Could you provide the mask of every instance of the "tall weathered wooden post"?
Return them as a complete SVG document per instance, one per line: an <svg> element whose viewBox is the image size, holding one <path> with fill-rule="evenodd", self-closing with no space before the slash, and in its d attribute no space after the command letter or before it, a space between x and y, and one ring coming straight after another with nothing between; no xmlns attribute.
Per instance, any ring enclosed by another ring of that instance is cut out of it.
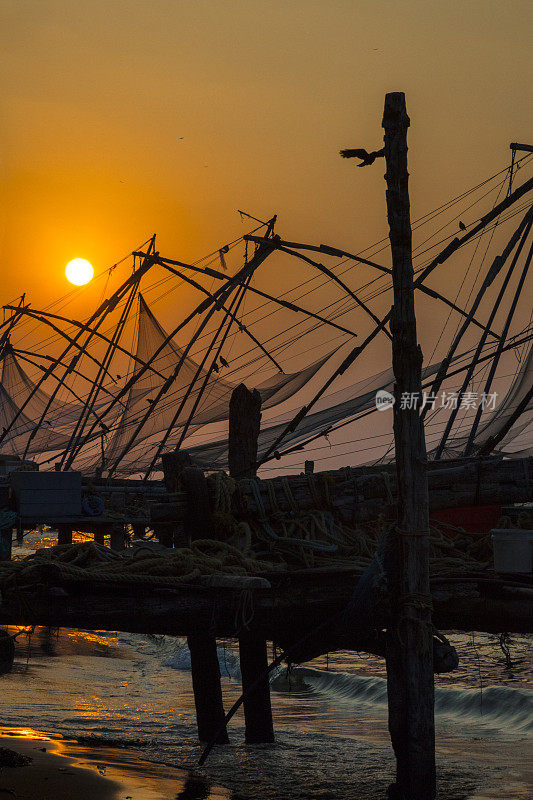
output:
<svg viewBox="0 0 533 800"><path fill-rule="evenodd" d="M190 653L192 681L197 721L198 736L201 742L210 742L215 736L217 744L227 744L229 740L225 724L220 670L215 632L211 630L207 620L198 620L198 629L187 635L187 642ZM162 455L165 487L172 493L180 488L186 490L188 507L185 532L181 537L181 545L199 538L209 538L211 534L211 512L206 480L203 471L193 466L193 462L186 450ZM162 527L161 532L166 538L167 546L171 546L176 532L171 525L166 530Z"/></svg>
<svg viewBox="0 0 533 800"><path fill-rule="evenodd" d="M245 737L247 743L266 743L274 741L274 735L269 682L267 672L268 663L267 644L264 638L251 631L242 631L239 640L240 665L244 697ZM229 446L228 459L230 475L235 478L255 477L256 473L257 452L261 415L261 396L257 390L251 392L244 384L240 384L232 393L229 411ZM246 693L262 674L265 674L252 692Z"/></svg>
<svg viewBox="0 0 533 800"><path fill-rule="evenodd" d="M391 789L390 796L407 800L433 800L436 792L435 758L433 647L429 582L429 538L428 493L424 428L420 417L422 352L417 342L413 279L412 248L407 162L407 130L410 124L403 93L395 92L386 95L383 119L386 167L387 209L391 242L394 301L391 322L393 366L395 378L394 431L398 489L398 525L389 542L387 562L392 619L387 635L387 661L389 728L397 762L396 784Z"/></svg>

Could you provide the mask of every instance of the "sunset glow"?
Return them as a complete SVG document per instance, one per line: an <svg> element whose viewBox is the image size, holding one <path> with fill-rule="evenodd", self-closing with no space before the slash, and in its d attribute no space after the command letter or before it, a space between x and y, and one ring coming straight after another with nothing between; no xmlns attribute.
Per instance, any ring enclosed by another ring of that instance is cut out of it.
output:
<svg viewBox="0 0 533 800"><path fill-rule="evenodd" d="M90 262L82 258L75 258L67 264L65 272L66 276L70 283L79 286L87 284L92 278L94 274L94 270Z"/></svg>

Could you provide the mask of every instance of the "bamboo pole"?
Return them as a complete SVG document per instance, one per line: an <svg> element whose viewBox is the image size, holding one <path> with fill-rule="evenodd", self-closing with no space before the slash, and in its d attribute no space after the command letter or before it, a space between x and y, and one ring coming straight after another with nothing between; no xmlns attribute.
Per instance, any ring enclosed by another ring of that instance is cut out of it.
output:
<svg viewBox="0 0 533 800"><path fill-rule="evenodd" d="M412 800L434 800L436 791L434 720L434 688L432 656L431 600L429 590L429 539L428 492L424 428L417 408L402 408L401 395L406 392L420 398L422 354L417 342L412 261L412 240L408 186L407 155L407 129L410 125L403 92L386 94L383 120L386 164L387 205L393 268L394 304L391 317L393 367L395 376L394 430L398 487L398 527L390 538L386 562L391 600L391 620L388 628L386 650L389 716L389 729L397 761L396 780L390 796Z"/></svg>

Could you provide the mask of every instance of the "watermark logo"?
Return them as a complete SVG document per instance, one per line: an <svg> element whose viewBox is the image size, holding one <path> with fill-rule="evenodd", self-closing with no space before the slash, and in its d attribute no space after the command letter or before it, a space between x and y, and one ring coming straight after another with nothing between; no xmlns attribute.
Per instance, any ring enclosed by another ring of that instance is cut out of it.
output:
<svg viewBox="0 0 533 800"><path fill-rule="evenodd" d="M418 409L422 410L426 408L433 410L441 408L452 410L469 410L481 408L482 412L495 410L497 403L497 392L490 393L467 391L461 393L444 391L439 394L424 391L421 396L417 393L403 392L400 397L399 404L400 409ZM392 408L395 402L395 397L388 391L381 389L376 392L375 400L376 410L383 411Z"/></svg>
<svg viewBox="0 0 533 800"><path fill-rule="evenodd" d="M395 397L389 392L385 390L381 389L376 392L375 401L376 409L379 411L383 411L392 408L395 402Z"/></svg>

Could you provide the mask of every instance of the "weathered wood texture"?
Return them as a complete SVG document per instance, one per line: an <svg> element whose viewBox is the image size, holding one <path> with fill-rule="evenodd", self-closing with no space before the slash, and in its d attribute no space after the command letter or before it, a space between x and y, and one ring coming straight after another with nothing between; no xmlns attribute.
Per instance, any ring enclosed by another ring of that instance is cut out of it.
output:
<svg viewBox="0 0 533 800"><path fill-rule="evenodd" d="M72 544L73 538L73 532L72 525L65 524L61 524L57 526L58 536L58 545L67 544Z"/></svg>
<svg viewBox="0 0 533 800"><path fill-rule="evenodd" d="M229 742L224 720L225 715L223 706L219 664L215 637L208 631L188 635L187 641L190 652L192 679L197 721L198 737L201 742L209 742L217 735L217 743L224 744Z"/></svg>
<svg viewBox="0 0 533 800"><path fill-rule="evenodd" d="M344 468L336 471L317 473L313 475L294 475L287 478L293 496L301 511L318 506L335 511L342 522L349 524L362 523L374 520L382 513L394 518L398 493L398 481L395 464L379 467ZM430 511L445 508L468 506L502 504L506 502L525 502L532 498L533 476L533 458L512 460L485 459L480 461L472 459L450 462L447 466L428 464L429 501ZM271 510L267 482L274 488L277 507L282 510L291 510L281 477L258 483L262 498L267 512ZM247 498L249 510L255 511L255 505L248 481L239 481L239 489Z"/></svg>
<svg viewBox="0 0 533 800"><path fill-rule="evenodd" d="M407 130L409 124L403 92L386 94L383 122L385 147L388 217L390 232L394 302L391 318L392 356L395 379L394 433L398 494L398 526L389 537L385 565L391 599L391 620L387 630L386 660L390 735L396 757L396 782L394 790L398 797L414 800L434 800L436 793L433 656L432 643L431 600L429 590L429 510L424 429L418 408L401 408L401 395L421 397L422 354L417 339L414 298L411 233L407 162Z"/></svg>
<svg viewBox="0 0 533 800"><path fill-rule="evenodd" d="M233 392L230 400L229 411L229 417L228 462L230 475L237 479L248 477L253 478L256 474L257 451L261 417L261 394L256 390L250 391L244 384L240 384Z"/></svg>
<svg viewBox="0 0 533 800"><path fill-rule="evenodd" d="M124 550L126 545L126 538L125 525L117 523L112 526L110 537L110 545L111 549L119 551Z"/></svg>
<svg viewBox="0 0 533 800"><path fill-rule="evenodd" d="M299 510L304 510L318 507L332 510L342 522L350 525L372 521L382 514L394 517L398 492L398 483L395 465L391 464L379 467L348 467L334 471L300 475L288 475L287 480ZM507 504L531 500L533 488L533 458L508 460L487 458L454 460L446 463L428 464L429 504L430 512L439 509L467 506ZM149 504L152 523L174 520L183 520L187 512L187 498L185 492L170 492L164 501L160 498ZM272 510L267 484L274 488L277 509L288 511L294 510L287 498L282 479L278 477L259 481L259 489L267 513ZM257 511L249 479L240 479L238 483L241 499L240 507L246 507L252 516Z"/></svg>
<svg viewBox="0 0 533 800"><path fill-rule="evenodd" d="M241 675L244 698L245 738L247 743L272 743L274 739L269 680L267 672L268 661L266 639L245 629L239 635L239 646ZM231 477L238 479L244 477L254 478L256 474L257 448L261 416L261 395L257 390L251 391L241 383L232 393L229 408L229 467Z"/></svg>
<svg viewBox="0 0 533 800"><path fill-rule="evenodd" d="M533 496L533 458L513 459L487 458L468 458L428 464L429 498L430 512L439 509L466 506L507 504L531 501ZM332 510L344 524L364 523L377 519L382 513L394 517L397 494L397 480L395 464L389 464L378 467L346 467L339 470L310 474L286 476L299 509L304 510L318 507ZM113 495L123 495L110 504L113 509L119 505L126 522L139 526L169 525L169 530L176 530L178 541L183 541L183 525L191 509L187 489L182 485L176 490L168 491L159 483L151 483L140 491L136 481L116 481L107 485L91 486L91 490L106 500ZM22 518L21 528L43 523L54 525L69 524L74 530L99 532L109 534L116 518L112 516L77 516L61 517L45 514L40 517ZM293 510L287 499L282 480L278 478L259 481L259 487L266 510L270 511L270 497L266 484L273 486L277 507L282 510ZM253 515L256 510L249 479L240 479L238 483L242 501L238 508L246 508ZM142 516L135 504L141 494L145 499L146 512Z"/></svg>
<svg viewBox="0 0 533 800"><path fill-rule="evenodd" d="M239 640L239 651L243 693L244 693L245 739L247 743L271 743L275 741L271 706L270 689L267 674L261 682L257 680L262 674L267 672L268 663L267 650L267 644L265 638L253 632L240 633ZM248 694L248 690L256 683L255 688Z"/></svg>
<svg viewBox="0 0 533 800"><path fill-rule="evenodd" d="M242 604L242 588L182 587L178 589L155 588L136 583L121 586L107 582L74 583L62 580L56 570L56 575L25 577L23 586L2 587L2 603L0 607L0 625L36 625L186 636L197 633L213 632L213 624L218 637L238 637L241 628ZM325 620L341 615L350 599L359 573L355 570L325 570L321 569L283 575L269 574L272 589L256 589L252 594L253 622L249 629L266 639L285 645L298 639ZM461 584L439 580L432 591L434 624L441 630L533 633L533 618L530 598L509 593L499 580L479 579ZM360 649L361 642L348 632L343 635L329 626L320 633L319 652L337 649ZM381 602L373 608L374 627L380 629L387 624L387 610Z"/></svg>
<svg viewBox="0 0 533 800"><path fill-rule="evenodd" d="M4 560L8 561L11 560L12 550L12 528L5 528L0 530L0 560Z"/></svg>
<svg viewBox="0 0 533 800"><path fill-rule="evenodd" d="M224 721L225 717L222 698L221 679L217 651L216 635L213 631L213 609L212 607L209 627L200 627L199 632L187 631L188 636L187 640L191 656L191 668L199 737L200 741L210 741L217 735L217 743L225 743L229 741ZM167 483L180 485L185 489L187 498L187 508L185 518L185 535L189 542L200 538L211 537L211 504L207 489L206 479L202 471L189 465L187 454L181 454L182 458L173 460L172 468L167 464Z"/></svg>

